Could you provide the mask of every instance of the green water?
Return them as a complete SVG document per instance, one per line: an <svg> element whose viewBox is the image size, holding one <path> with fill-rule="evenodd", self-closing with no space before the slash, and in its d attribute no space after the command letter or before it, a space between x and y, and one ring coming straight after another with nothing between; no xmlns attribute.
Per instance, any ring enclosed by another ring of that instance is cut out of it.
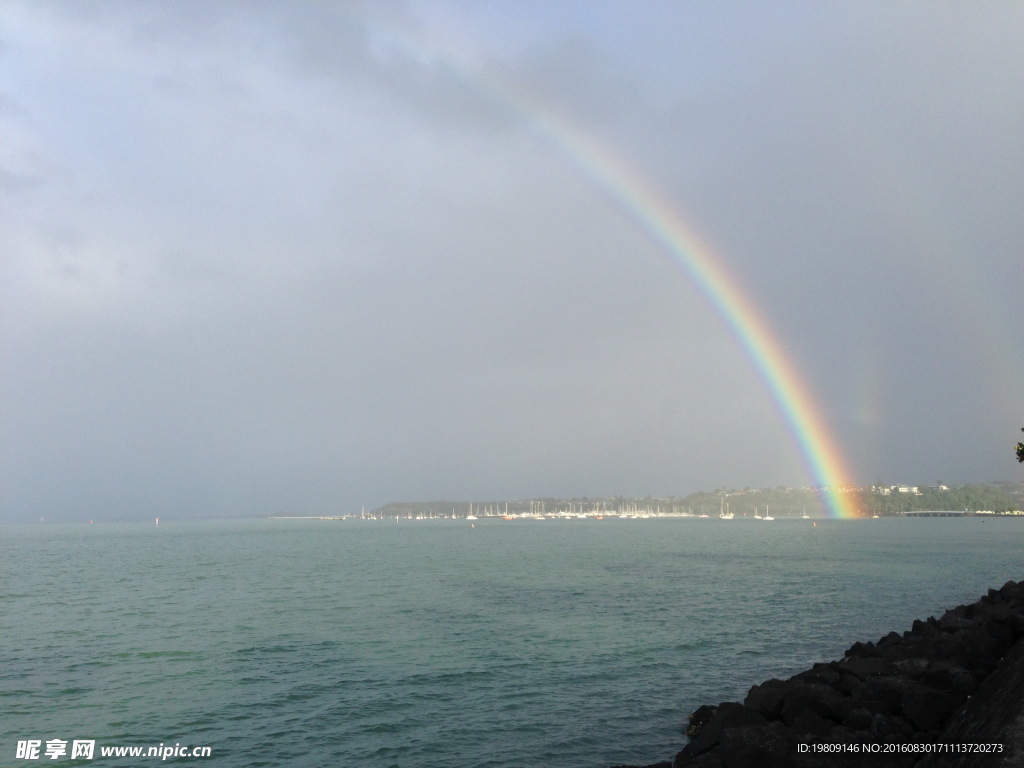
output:
<svg viewBox="0 0 1024 768"><path fill-rule="evenodd" d="M836 521L605 520L554 521L324 521L270 521L9 527L1 530L3 589L0 625L0 764L34 764L14 757L19 739L90 739L101 745L207 744L214 759L173 759L178 764L241 766L591 767L669 759L685 743L679 726L697 705L741 697L752 684L839 656L853 641L875 639L1020 577L1024 521L960 519ZM92 765L136 765L131 759L100 759ZM60 759L45 764L85 764L89 761Z"/></svg>

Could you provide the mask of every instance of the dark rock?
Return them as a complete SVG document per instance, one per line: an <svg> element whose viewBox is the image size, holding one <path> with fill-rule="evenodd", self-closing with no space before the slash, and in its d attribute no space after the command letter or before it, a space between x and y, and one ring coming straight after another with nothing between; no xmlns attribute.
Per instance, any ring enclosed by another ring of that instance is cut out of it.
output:
<svg viewBox="0 0 1024 768"><path fill-rule="evenodd" d="M933 623L934 619L930 617L927 621L913 620L911 632L915 635L922 636L927 636L939 631L937 623Z"/></svg>
<svg viewBox="0 0 1024 768"><path fill-rule="evenodd" d="M773 679L752 687L744 700L745 705L770 720L779 718L781 712L784 694L790 685L776 679Z"/></svg>
<svg viewBox="0 0 1024 768"><path fill-rule="evenodd" d="M995 673L981 683L973 696L950 718L945 727L936 737L936 742L949 743L1000 744L1002 752L966 754L934 753L925 757L919 764L923 768L1005 768L1024 764L1024 641L1018 641L1001 661Z"/></svg>
<svg viewBox="0 0 1024 768"><path fill-rule="evenodd" d="M892 630L891 632L879 640L876 647L882 649L902 643L903 639L902 635Z"/></svg>
<svg viewBox="0 0 1024 768"><path fill-rule="evenodd" d="M920 685L916 685L905 691L900 703L900 710L904 718L918 731L926 731L931 730L943 724L956 710L964 702L962 697L949 692L940 691Z"/></svg>
<svg viewBox="0 0 1024 768"><path fill-rule="evenodd" d="M723 733L723 749L721 753L723 764L731 768L770 766L793 766L792 756L796 753L797 738L778 721L765 725L739 728L729 732L727 738Z"/></svg>
<svg viewBox="0 0 1024 768"><path fill-rule="evenodd" d="M761 751L753 747L747 746L738 746L723 751L719 756L724 768L758 768L772 759L772 754L767 755Z"/></svg>
<svg viewBox="0 0 1024 768"><path fill-rule="evenodd" d="M967 669L972 671L981 668L991 671L1005 652L1006 648L1000 648L998 643L987 633L962 629L956 631L951 637L954 642L951 649L951 660Z"/></svg>
<svg viewBox="0 0 1024 768"><path fill-rule="evenodd" d="M841 670L855 676L862 681L874 676L884 675L890 673L892 669L892 663L876 657L849 657L840 662L840 666Z"/></svg>
<svg viewBox="0 0 1024 768"><path fill-rule="evenodd" d="M935 629L934 632L913 634L906 642L908 657L921 657L933 660L952 660L962 647L962 638L955 634L946 633Z"/></svg>
<svg viewBox="0 0 1024 768"><path fill-rule="evenodd" d="M1015 631L1006 623L998 621L994 621L985 626L985 630L993 641L995 651L1000 657L1005 654L1015 639Z"/></svg>
<svg viewBox="0 0 1024 768"><path fill-rule="evenodd" d="M1019 583L1009 579L1000 589L999 592L1006 600L1011 601L1024 599L1024 590Z"/></svg>
<svg viewBox="0 0 1024 768"><path fill-rule="evenodd" d="M958 629L976 627L978 624L977 620L965 618L948 610L939 621L939 628L948 632L952 632Z"/></svg>
<svg viewBox="0 0 1024 768"><path fill-rule="evenodd" d="M722 762L723 768L799 768L793 756L775 754L748 747L723 752L720 758Z"/></svg>
<svg viewBox="0 0 1024 768"><path fill-rule="evenodd" d="M849 696L854 688L862 683L862 679L846 670L843 670L840 681L833 685L833 689L845 696Z"/></svg>
<svg viewBox="0 0 1024 768"><path fill-rule="evenodd" d="M716 712L716 708L707 705L703 705L688 716L688 725L685 732L688 737L693 738L700 734L700 733Z"/></svg>
<svg viewBox="0 0 1024 768"><path fill-rule="evenodd" d="M854 642L841 660L817 664L787 680L769 680L750 689L742 704L731 702L696 710L690 719L691 742L676 757L672 768L934 768L1024 768L1024 584L1009 580L1000 590L991 590L976 602L947 610L938 618L914 621L910 632L890 632L877 642ZM1020 751L997 756L932 753L922 760L922 752L876 754L867 752L833 753L797 752L797 744L880 744L977 743L1000 742Z"/></svg>
<svg viewBox="0 0 1024 768"><path fill-rule="evenodd" d="M802 709L788 724L794 732L809 741L823 736L827 733L837 724L833 721L822 717L811 709Z"/></svg>
<svg viewBox="0 0 1024 768"><path fill-rule="evenodd" d="M869 732L876 737L878 742L907 743L907 737L913 733L913 729L907 721L897 716L877 713L873 717Z"/></svg>
<svg viewBox="0 0 1024 768"><path fill-rule="evenodd" d="M841 678L841 673L837 662L832 662L828 663L817 663L809 670L795 675L792 679L810 683L819 683L831 686L839 682Z"/></svg>
<svg viewBox="0 0 1024 768"><path fill-rule="evenodd" d="M718 706L711 717L704 725L699 732L682 751L680 755L695 756L708 751L719 745L722 732L726 729L767 724L767 720L755 711L737 702L725 702Z"/></svg>
<svg viewBox="0 0 1024 768"><path fill-rule="evenodd" d="M899 678L884 678L876 677L867 680L853 690L851 696L855 707L865 708L875 713L886 715L894 714L899 711L901 701L905 692L906 681Z"/></svg>
<svg viewBox="0 0 1024 768"><path fill-rule="evenodd" d="M766 724L738 728L723 732L721 744L725 750L730 750L752 749L759 752L781 755L785 755L795 743L792 733L785 728L781 723L775 722Z"/></svg>
<svg viewBox="0 0 1024 768"><path fill-rule="evenodd" d="M945 662L929 665L928 669L914 678L917 682L940 691L944 691L956 694L963 701L976 690L977 684L972 674L958 665Z"/></svg>
<svg viewBox="0 0 1024 768"><path fill-rule="evenodd" d="M699 756L695 758L683 758L683 754L681 751L676 757L673 763L673 768L726 768L718 755L713 753L705 754Z"/></svg>
<svg viewBox="0 0 1024 768"><path fill-rule="evenodd" d="M784 693L780 719L788 725L792 725L801 713L808 711L820 718L828 720L833 724L841 722L851 707L849 698L844 697L828 686L815 684L793 686Z"/></svg>
<svg viewBox="0 0 1024 768"><path fill-rule="evenodd" d="M857 642L843 654L847 657L879 657L880 653L875 645L870 642L865 643Z"/></svg>
<svg viewBox="0 0 1024 768"><path fill-rule="evenodd" d="M1007 617L1007 619L1002 623L1008 627L1014 634L1015 639L1020 637L1024 632L1024 614L1020 613L1016 613Z"/></svg>
<svg viewBox="0 0 1024 768"><path fill-rule="evenodd" d="M857 731L868 730L871 726L874 716L871 710L866 707L858 707L851 710L843 721L843 725L850 729Z"/></svg>
<svg viewBox="0 0 1024 768"><path fill-rule="evenodd" d="M913 657L901 660L893 664L893 672L896 674L909 677L914 679L926 673L930 666L929 659L918 657Z"/></svg>

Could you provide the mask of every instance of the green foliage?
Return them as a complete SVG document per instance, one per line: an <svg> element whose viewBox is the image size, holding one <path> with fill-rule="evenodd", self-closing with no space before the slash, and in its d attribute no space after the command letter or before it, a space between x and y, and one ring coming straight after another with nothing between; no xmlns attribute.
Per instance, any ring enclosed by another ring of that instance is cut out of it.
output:
<svg viewBox="0 0 1024 768"><path fill-rule="evenodd" d="M1022 508L1021 487L1017 484L989 484L955 486L947 489L922 487L917 494L892 491L888 494L877 491L867 491L859 493L859 504L861 509L870 514L891 515L914 511L988 511L1000 513Z"/></svg>
<svg viewBox="0 0 1024 768"><path fill-rule="evenodd" d="M805 514L814 517L822 516L824 512L819 494L814 489L777 487L770 489L746 489L729 491L721 490L711 493L695 493L682 500L682 504L696 515L705 514L716 516L725 511L732 513L737 517L753 517L757 514L764 515L767 511L774 517L799 517Z"/></svg>
<svg viewBox="0 0 1024 768"><path fill-rule="evenodd" d="M729 490L720 487L713 492L696 492L684 498L664 497L551 498L507 501L483 500L471 502L473 514L482 517L513 515L572 513L605 514L647 512L653 514L689 514L716 517L722 512L731 512L736 518L768 514L776 518L809 516L820 517L826 514L819 489L775 487L774 488ZM919 487L917 492L900 493L896 488L866 488L846 491L854 508L864 516L892 516L914 511L988 511L1000 513L1024 508L1024 483L990 483L958 486ZM396 502L372 511L374 517L464 517L470 513L470 502L464 501Z"/></svg>

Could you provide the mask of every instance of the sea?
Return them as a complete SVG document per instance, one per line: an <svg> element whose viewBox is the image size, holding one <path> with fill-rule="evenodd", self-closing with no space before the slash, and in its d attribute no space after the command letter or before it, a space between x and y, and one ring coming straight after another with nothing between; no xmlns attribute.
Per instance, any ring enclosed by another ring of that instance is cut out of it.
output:
<svg viewBox="0 0 1024 768"><path fill-rule="evenodd" d="M1023 578L1024 519L988 518L829 520L676 519L482 520L258 520L77 525L46 524L0 527L0 765L139 765L455 768L595 768L669 760L683 746L686 715L702 704L741 699L751 685L841 657L846 649L983 595L990 588ZM137 748L143 757L111 757L115 749Z"/></svg>

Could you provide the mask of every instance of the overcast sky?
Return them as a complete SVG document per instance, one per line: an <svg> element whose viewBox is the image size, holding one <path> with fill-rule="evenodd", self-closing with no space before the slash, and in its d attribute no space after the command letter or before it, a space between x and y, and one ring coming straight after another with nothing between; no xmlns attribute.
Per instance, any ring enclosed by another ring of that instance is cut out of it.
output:
<svg viewBox="0 0 1024 768"><path fill-rule="evenodd" d="M546 109L626 163L694 229L754 304L795 365L859 483L956 483L1022 478L1011 451L1024 420L1024 4L1008 2L335 2L0 3L0 482L0 520L346 513L398 500L514 499L547 496L678 495L721 487L804 485L813 481L780 410L723 317L663 247L542 128Z"/></svg>

